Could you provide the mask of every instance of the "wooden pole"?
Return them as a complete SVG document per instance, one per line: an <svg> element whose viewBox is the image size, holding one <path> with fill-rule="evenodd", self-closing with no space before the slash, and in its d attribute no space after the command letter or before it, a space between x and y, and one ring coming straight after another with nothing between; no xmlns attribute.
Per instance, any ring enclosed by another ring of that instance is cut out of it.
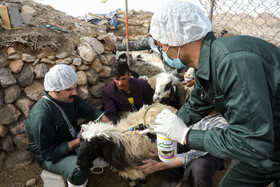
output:
<svg viewBox="0 0 280 187"><path fill-rule="evenodd" d="M129 32L128 28L129 30L128 25L128 5L127 0L125 0L125 4L126 10L125 9L126 21L126 37L127 51L127 63L130 68L130 63L129 48Z"/></svg>
<svg viewBox="0 0 280 187"><path fill-rule="evenodd" d="M215 4L215 0L211 0L210 8L209 17L210 22L212 23L213 17L213 13Z"/></svg>

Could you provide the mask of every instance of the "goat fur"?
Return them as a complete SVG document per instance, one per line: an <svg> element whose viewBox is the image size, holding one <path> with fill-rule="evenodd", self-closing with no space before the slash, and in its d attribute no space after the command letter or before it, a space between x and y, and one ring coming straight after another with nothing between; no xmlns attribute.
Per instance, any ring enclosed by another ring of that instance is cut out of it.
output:
<svg viewBox="0 0 280 187"><path fill-rule="evenodd" d="M144 105L139 111L131 113L125 118L121 119L115 127L110 123L103 123L101 122L83 125L81 136L81 142L77 160L77 168L83 169L92 164L90 164L95 158L100 157L110 164L112 169L118 171L119 175L127 179L134 181L138 179L145 179L146 175L136 167L142 164L142 160L151 158L153 159L157 159L157 147L156 143L151 141L146 135L139 134L138 131L132 131L123 132L129 128L138 124L143 123L143 117L148 105ZM157 115L160 111L150 109L146 116L146 120L150 122L155 120ZM176 109L169 106L165 107L175 113Z"/></svg>
<svg viewBox="0 0 280 187"><path fill-rule="evenodd" d="M155 91L153 98L153 101L172 106L178 109L186 102L186 97L187 93L183 86L175 75L171 73L167 73L163 72L163 73L158 74L148 79L148 82L150 85Z"/></svg>

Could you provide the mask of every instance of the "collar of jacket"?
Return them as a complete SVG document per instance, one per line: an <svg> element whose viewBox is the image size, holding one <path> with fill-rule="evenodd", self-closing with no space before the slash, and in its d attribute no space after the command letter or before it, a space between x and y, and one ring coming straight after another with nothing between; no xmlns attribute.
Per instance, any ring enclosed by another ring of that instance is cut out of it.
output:
<svg viewBox="0 0 280 187"><path fill-rule="evenodd" d="M210 76L210 64L211 46L212 42L216 39L213 32L209 32L205 37L202 44L200 52L198 65L196 73L196 77L199 77L206 80L209 80Z"/></svg>

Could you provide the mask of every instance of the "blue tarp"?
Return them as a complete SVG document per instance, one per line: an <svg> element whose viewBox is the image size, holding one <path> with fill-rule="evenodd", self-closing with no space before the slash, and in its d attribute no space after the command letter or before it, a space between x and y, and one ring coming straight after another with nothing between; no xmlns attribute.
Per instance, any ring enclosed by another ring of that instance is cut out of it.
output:
<svg viewBox="0 0 280 187"><path fill-rule="evenodd" d="M97 24L101 21L103 20L99 18L92 18L94 19L86 20L89 22L93 24Z"/></svg>
<svg viewBox="0 0 280 187"><path fill-rule="evenodd" d="M109 18L108 21L108 23L114 27L116 30L117 28L121 23L118 19L113 18Z"/></svg>
<svg viewBox="0 0 280 187"><path fill-rule="evenodd" d="M122 23L117 19L113 18L109 18L108 20L107 18L107 22L111 25L116 29L117 29L117 27ZM104 19L99 18L96 18L88 20L88 22L92 23L93 24L97 24L103 20Z"/></svg>

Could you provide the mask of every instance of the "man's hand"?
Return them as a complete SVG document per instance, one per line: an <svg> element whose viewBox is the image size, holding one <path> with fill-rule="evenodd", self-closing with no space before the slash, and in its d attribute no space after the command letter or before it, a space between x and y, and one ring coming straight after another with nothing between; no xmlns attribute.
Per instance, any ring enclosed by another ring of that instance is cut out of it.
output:
<svg viewBox="0 0 280 187"><path fill-rule="evenodd" d="M195 84L195 80L193 78L192 80L180 82L183 84L187 86L187 87L191 87Z"/></svg>
<svg viewBox="0 0 280 187"><path fill-rule="evenodd" d="M150 159L146 159L148 160L144 160L142 161L143 165L139 166L139 169L143 171L144 173L149 174L153 173L157 171L162 170L166 168L166 164L165 162L161 162Z"/></svg>
<svg viewBox="0 0 280 187"><path fill-rule="evenodd" d="M110 37L109 36L105 36L105 40L107 44L107 47L109 48L105 48L111 51L115 51L115 46Z"/></svg>
<svg viewBox="0 0 280 187"><path fill-rule="evenodd" d="M177 157L176 159L170 162L164 162L158 161L151 159L144 160L142 161L143 165L139 166L138 168L144 172L144 173L149 174L153 173L157 171L167 169L169 168L182 167L183 165Z"/></svg>
<svg viewBox="0 0 280 187"><path fill-rule="evenodd" d="M171 139L176 141L183 145L184 145L186 136L189 130L190 130L186 125L183 120L179 118L176 114L172 113L170 110L166 109L164 109L159 115L158 113L156 120L154 121L158 124L154 129L155 132L160 133L165 135Z"/></svg>
<svg viewBox="0 0 280 187"><path fill-rule="evenodd" d="M111 122L109 118L104 114L101 118L100 121L106 123Z"/></svg>

